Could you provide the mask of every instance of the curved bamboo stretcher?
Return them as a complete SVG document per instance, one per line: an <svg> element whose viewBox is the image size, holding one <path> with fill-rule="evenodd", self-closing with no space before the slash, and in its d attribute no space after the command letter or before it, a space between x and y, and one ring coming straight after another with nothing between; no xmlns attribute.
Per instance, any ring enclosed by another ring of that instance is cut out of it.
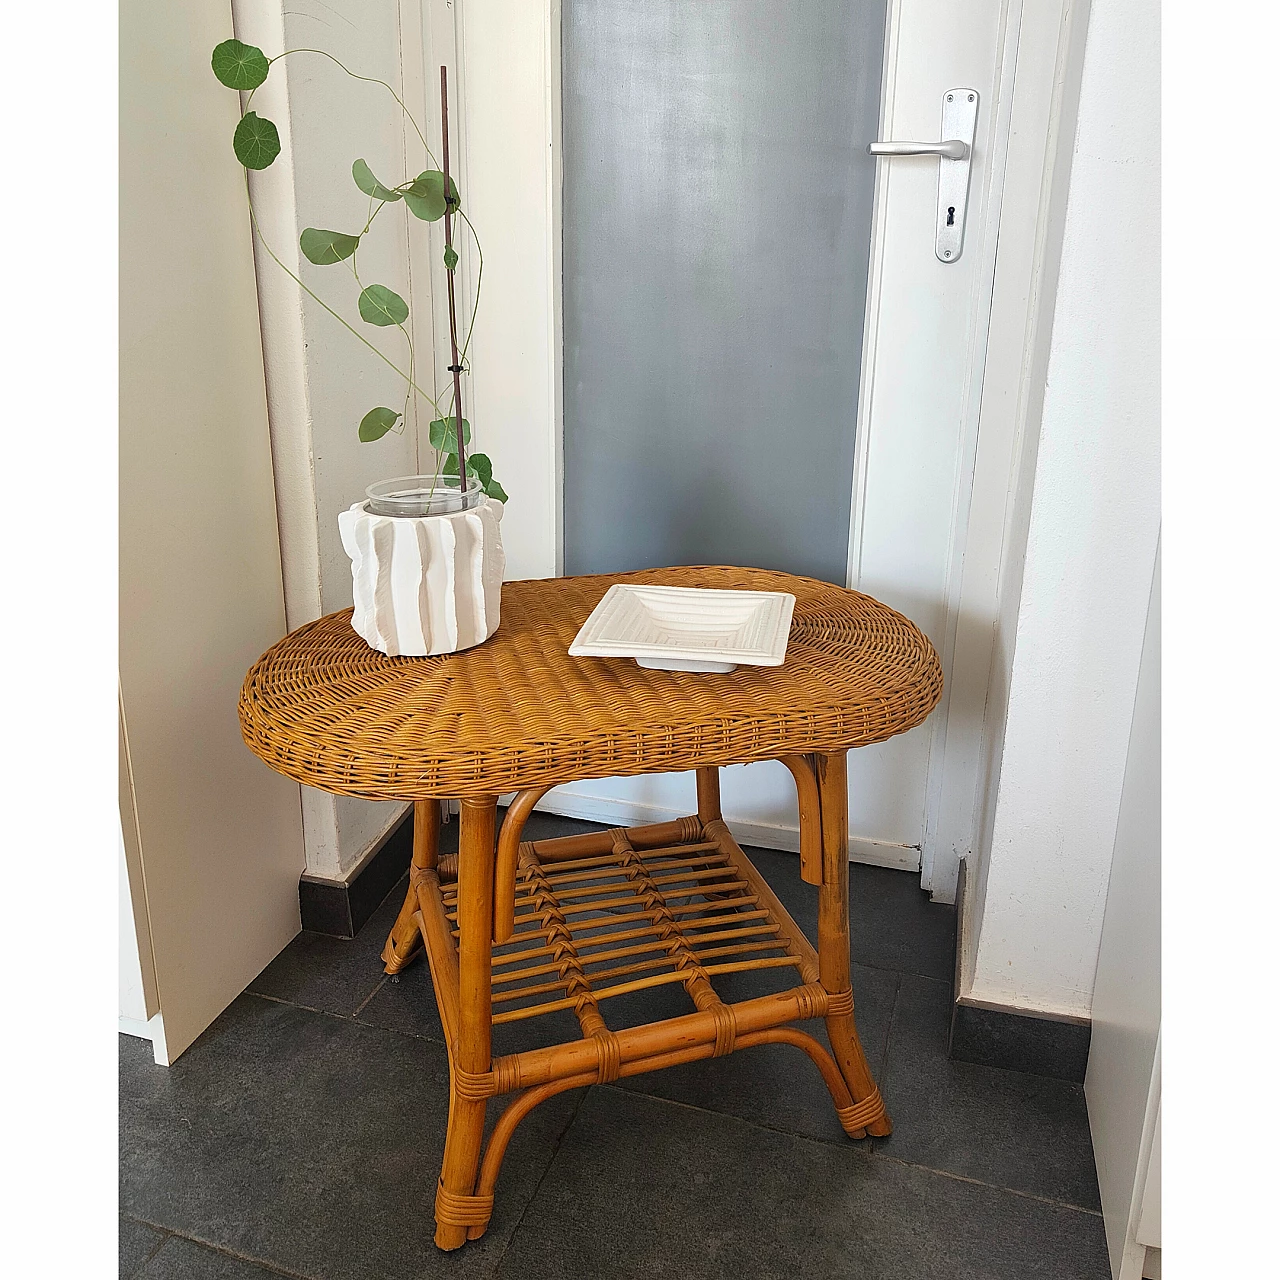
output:
<svg viewBox="0 0 1280 1280"><path fill-rule="evenodd" d="M505 584L501 630L483 647L444 657L391 659L370 649L350 630L348 610L299 629L275 646L248 672L239 707L244 740L270 765L298 781L343 794L416 801L410 890L382 953L387 973L402 970L423 943L450 1052L450 1122L436 1201L436 1243L449 1250L481 1235L489 1222L500 1164L517 1124L535 1105L558 1092L773 1042L797 1047L818 1066L846 1134L886 1135L891 1126L856 1034L849 966L846 751L902 732L923 720L941 696L941 670L931 645L911 622L865 595L790 575L721 567ZM792 591L797 600L785 664L716 675L650 671L625 660L568 658L568 644L609 585L617 581ZM780 759L796 779L802 878L818 888L818 947L804 935L735 841L720 814L718 766L763 759ZM545 841L523 841L523 825L542 795L559 782L680 769L697 771L697 814L677 821ZM582 1038L494 1057L492 1028L569 1010L576 1016ZM636 1026L610 1026L608 1001L660 987L684 992L690 1011ZM461 800L460 853L441 858L438 848L440 797ZM485 1110L490 1097L514 1094L484 1147ZM723 998L731 974L773 987L757 995ZM792 1022L823 1017L831 1051ZM516 792L498 831L497 796Z"/></svg>

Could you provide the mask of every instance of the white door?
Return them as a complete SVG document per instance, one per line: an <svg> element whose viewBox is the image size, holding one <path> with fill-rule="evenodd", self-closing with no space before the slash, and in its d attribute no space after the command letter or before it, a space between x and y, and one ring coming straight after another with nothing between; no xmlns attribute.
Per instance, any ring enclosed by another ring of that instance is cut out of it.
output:
<svg viewBox="0 0 1280 1280"><path fill-rule="evenodd" d="M917 622L940 650L949 679L966 547L996 260L996 240L1020 29L1033 24L1016 0L888 0L879 18L883 52L879 126L853 141L859 150L878 138L938 143L946 91L964 88L978 97L963 251L947 262L936 254L940 159L926 155L879 160L866 250L869 255L861 351L848 354L860 371L856 411L847 423L853 463L849 475L847 584L884 600ZM572 4L520 5L511 0L464 0L448 35L456 41L465 117L464 174L486 245L485 300L473 345L477 427L509 473L523 476L503 523L513 578L564 572L565 474L575 474L563 433L562 305L561 210L574 193L561 186L561 85L573 77L561 61L560 31ZM924 884L943 900L952 898L960 853L952 833L930 845L942 784L947 712L942 707L925 726L906 736L850 755L850 853L856 859L923 871ZM692 779L672 776L582 782L553 791L542 807L606 822L645 820L690 811ZM722 771L725 813L745 842L795 848L796 804L790 776L781 765L761 764ZM728 41L725 56L769 61L777 50ZM738 0L715 0L730 33ZM544 434L529 419L546 406L552 419ZM653 253L664 253L662 225L654 226ZM428 56L449 60L440 36ZM706 242L714 248L716 227L707 225Z"/></svg>

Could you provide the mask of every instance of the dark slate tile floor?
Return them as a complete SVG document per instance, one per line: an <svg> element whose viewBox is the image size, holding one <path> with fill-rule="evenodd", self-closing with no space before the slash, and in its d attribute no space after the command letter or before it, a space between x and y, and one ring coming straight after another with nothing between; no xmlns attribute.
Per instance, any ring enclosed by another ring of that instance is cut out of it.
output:
<svg viewBox="0 0 1280 1280"><path fill-rule="evenodd" d="M438 1276L541 1280L545 1277L792 1277L1103 1280L1109 1273L1082 1088L1068 1082L948 1060L945 1054L954 945L954 910L930 902L911 874L854 865L851 912L856 1017L896 1129L889 1139L852 1143L842 1135L816 1068L790 1046L770 1046L558 1096L535 1110L517 1130L500 1178L494 1219L483 1239L449 1255L434 1250L432 1204L447 1115L447 1061L427 967L419 959L396 982L385 979L377 955L404 895L403 881L353 941L301 934L171 1069L155 1068L145 1042L121 1037L121 1276L155 1280L392 1280ZM815 935L817 891L800 881L794 855L749 851L802 928ZM610 1002L620 1024L688 1010L668 987ZM531 839L590 829L587 824L535 814ZM496 1052L526 1046L537 1021L498 1030ZM549 1034L575 1034L569 1015ZM444 828L445 849L457 838L453 822Z"/></svg>

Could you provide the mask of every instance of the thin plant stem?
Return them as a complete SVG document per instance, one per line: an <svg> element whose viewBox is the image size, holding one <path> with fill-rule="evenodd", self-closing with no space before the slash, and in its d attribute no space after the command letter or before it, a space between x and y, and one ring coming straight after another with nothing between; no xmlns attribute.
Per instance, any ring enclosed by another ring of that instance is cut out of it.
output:
<svg viewBox="0 0 1280 1280"><path fill-rule="evenodd" d="M459 363L466 364L466 358L474 327L481 293L484 265L484 258L478 235L473 225L460 205L457 211L469 229L476 248L478 259L478 266L475 290L468 327L462 350L462 357Z"/></svg>
<svg viewBox="0 0 1280 1280"><path fill-rule="evenodd" d="M246 170L246 188L251 218L256 235L270 257L301 289L361 342L372 351L400 377L406 380L415 391L435 406L437 401L400 369L381 351L353 327L300 279L273 251L263 235L254 210L251 196L248 192L248 175Z"/></svg>
<svg viewBox="0 0 1280 1280"><path fill-rule="evenodd" d="M457 213L467 225L478 257L475 291L461 353L457 344L453 271L447 269L451 353L453 364L448 407L442 414L439 401L416 383L416 353L412 337L403 324L397 324L406 338L410 367L407 374L314 292L279 257L268 244L257 219L246 169L246 191L254 232L268 255L303 291L366 346L406 382L406 396L400 431L407 429L409 407L415 393L428 401L439 420L455 420L460 495L466 491L466 457L462 423L460 375L466 363L476 320L483 279L484 259L478 232L461 206L450 198L446 68L441 68L443 162L441 166L445 204L444 226L446 250L452 248L451 214ZM311 53L328 59L352 79L381 86L390 93L419 138L430 165L438 164L420 126L392 85L378 78L359 75L328 51L312 48L295 48L268 59L269 64L297 53ZM357 239L362 239L388 201L371 195L366 221ZM443 450L437 447L432 493L442 469ZM354 250L349 263L357 286L363 291ZM413 178L392 189L402 195L413 187ZM253 89L244 103L247 111L258 89Z"/></svg>
<svg viewBox="0 0 1280 1280"><path fill-rule="evenodd" d="M429 161L435 166L436 161L423 133L416 120L392 86L387 82L374 77L366 77L353 72L335 56L323 50L308 48L289 49L268 60L270 64L296 53L312 53L326 58L333 62L348 75L354 79L380 85L390 93L414 128L423 146Z"/></svg>

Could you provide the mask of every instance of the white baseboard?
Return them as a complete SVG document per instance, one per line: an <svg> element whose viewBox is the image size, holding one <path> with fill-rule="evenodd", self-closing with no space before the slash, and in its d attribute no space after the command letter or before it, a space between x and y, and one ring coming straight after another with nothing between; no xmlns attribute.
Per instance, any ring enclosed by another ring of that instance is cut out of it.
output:
<svg viewBox="0 0 1280 1280"><path fill-rule="evenodd" d="M537 810L613 826L630 826L669 821L687 816L687 810L674 809L617 798L609 798L558 787L535 806ZM922 868L919 848L858 837L849 837L849 857L853 862L915 872ZM799 828L742 821L726 815L726 821L739 843L795 853L799 851Z"/></svg>
<svg viewBox="0 0 1280 1280"><path fill-rule="evenodd" d="M120 1015L117 1020L119 1033L150 1041L153 1045L154 1059L157 1065L168 1066L169 1061L162 1016L158 1011L153 1017L145 1021Z"/></svg>
<svg viewBox="0 0 1280 1280"><path fill-rule="evenodd" d="M849 841L849 859L853 862L913 872L919 874L921 870L921 852L919 848L859 837L850 836Z"/></svg>

